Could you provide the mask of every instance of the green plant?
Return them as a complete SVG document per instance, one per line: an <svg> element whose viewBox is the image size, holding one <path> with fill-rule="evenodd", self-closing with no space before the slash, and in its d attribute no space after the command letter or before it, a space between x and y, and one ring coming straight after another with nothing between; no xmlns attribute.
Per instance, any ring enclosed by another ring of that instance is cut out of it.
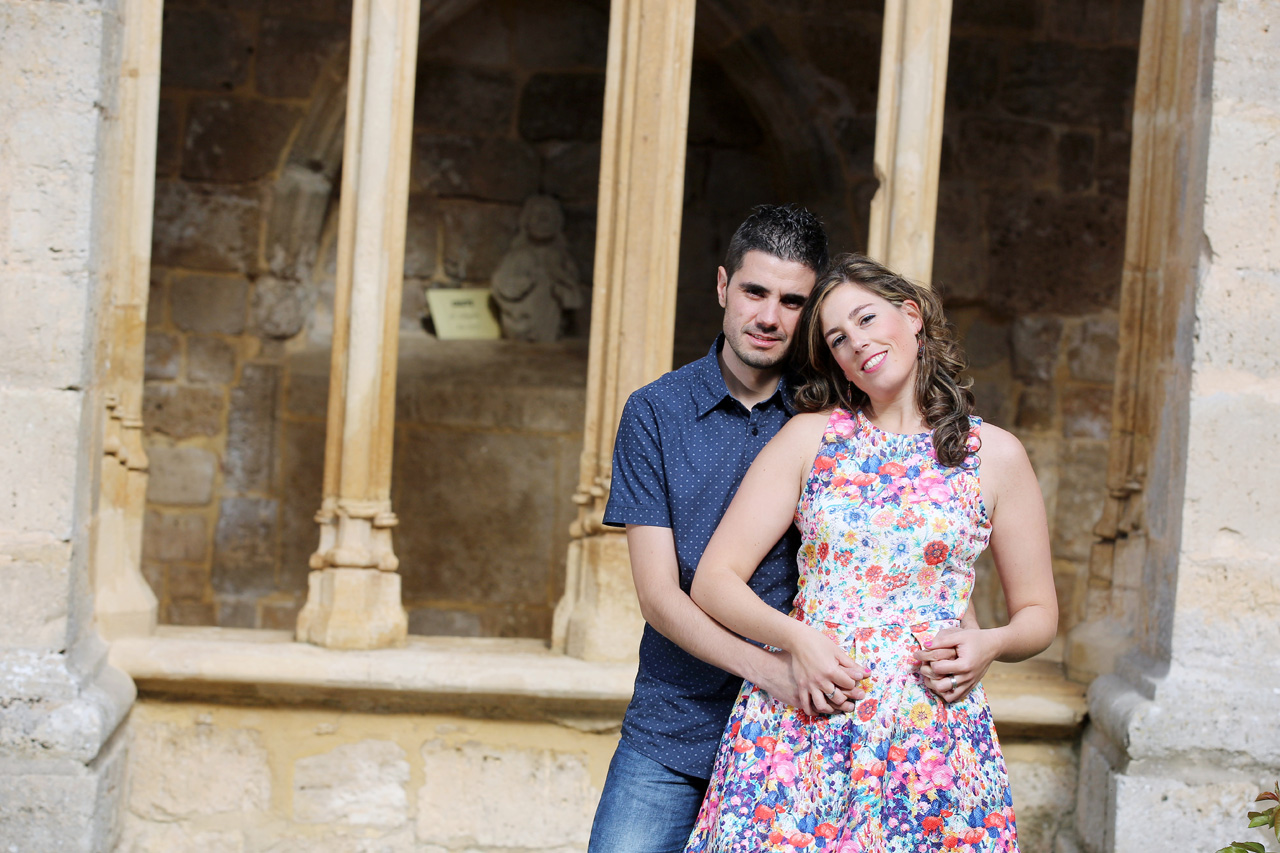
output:
<svg viewBox="0 0 1280 853"><path fill-rule="evenodd" d="M1269 827L1280 842L1280 784L1278 782L1274 792L1265 791L1258 795L1254 802L1273 802L1272 806L1262 811L1249 811L1249 828ZM1252 841L1244 842L1237 841L1216 851L1216 853L1266 853L1264 846L1259 842Z"/></svg>

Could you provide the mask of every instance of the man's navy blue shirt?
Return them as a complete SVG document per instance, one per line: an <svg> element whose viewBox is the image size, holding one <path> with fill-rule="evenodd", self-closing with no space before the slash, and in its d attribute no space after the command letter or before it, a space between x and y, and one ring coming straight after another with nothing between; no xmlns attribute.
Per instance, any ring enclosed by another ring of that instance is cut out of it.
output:
<svg viewBox="0 0 1280 853"><path fill-rule="evenodd" d="M611 493L604 517L604 524L665 526L672 530L678 561L680 587L687 593L705 548L755 456L794 413L783 380L772 396L749 411L729 393L716 356L725 339L720 335L708 355L666 375L632 394L623 410L614 449ZM635 690L623 723L622 736L636 751L676 771L705 779L710 777L717 746L742 680L693 656L646 624L643 632ZM770 606L786 611L796 592L798 535L794 528L772 549L748 583Z"/></svg>

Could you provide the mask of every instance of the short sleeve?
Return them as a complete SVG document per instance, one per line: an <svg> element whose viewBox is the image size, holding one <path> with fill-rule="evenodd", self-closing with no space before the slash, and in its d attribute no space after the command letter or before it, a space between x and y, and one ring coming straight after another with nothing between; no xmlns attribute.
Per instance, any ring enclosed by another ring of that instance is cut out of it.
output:
<svg viewBox="0 0 1280 853"><path fill-rule="evenodd" d="M671 527L667 486L658 417L651 403L636 392L631 395L623 409L613 451L611 489L603 520L606 525L621 526L630 524Z"/></svg>

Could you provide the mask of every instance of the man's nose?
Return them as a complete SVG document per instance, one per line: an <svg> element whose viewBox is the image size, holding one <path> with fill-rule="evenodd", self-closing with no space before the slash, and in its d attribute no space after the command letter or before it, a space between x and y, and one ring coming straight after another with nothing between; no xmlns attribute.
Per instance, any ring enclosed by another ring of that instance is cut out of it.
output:
<svg viewBox="0 0 1280 853"><path fill-rule="evenodd" d="M777 302L773 300L766 300L757 313L757 323L762 326L769 328L777 327L779 320L779 307Z"/></svg>

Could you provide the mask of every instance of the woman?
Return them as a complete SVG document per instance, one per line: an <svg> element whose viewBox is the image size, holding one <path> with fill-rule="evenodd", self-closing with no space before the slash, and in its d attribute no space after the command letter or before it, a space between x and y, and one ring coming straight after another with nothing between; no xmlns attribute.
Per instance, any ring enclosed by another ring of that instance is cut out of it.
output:
<svg viewBox="0 0 1280 853"><path fill-rule="evenodd" d="M849 655L871 671L853 713L813 717L745 683L729 722L688 851L1017 851L1007 774L979 678L992 660L1019 661L1046 649L1056 633L1057 615L1043 502L1027 456L1015 437L971 415L973 398L960 374L964 359L950 334L938 298L861 255L837 257L810 296L798 330L801 382L796 391L798 414L757 457L699 563L690 594L710 615L739 634L790 652L799 688L816 707L845 701L833 678ZM790 618L756 598L744 581L793 520L801 531L800 584ZM1007 625L986 629L960 627L974 579L973 561L989 543L1010 613Z"/></svg>

